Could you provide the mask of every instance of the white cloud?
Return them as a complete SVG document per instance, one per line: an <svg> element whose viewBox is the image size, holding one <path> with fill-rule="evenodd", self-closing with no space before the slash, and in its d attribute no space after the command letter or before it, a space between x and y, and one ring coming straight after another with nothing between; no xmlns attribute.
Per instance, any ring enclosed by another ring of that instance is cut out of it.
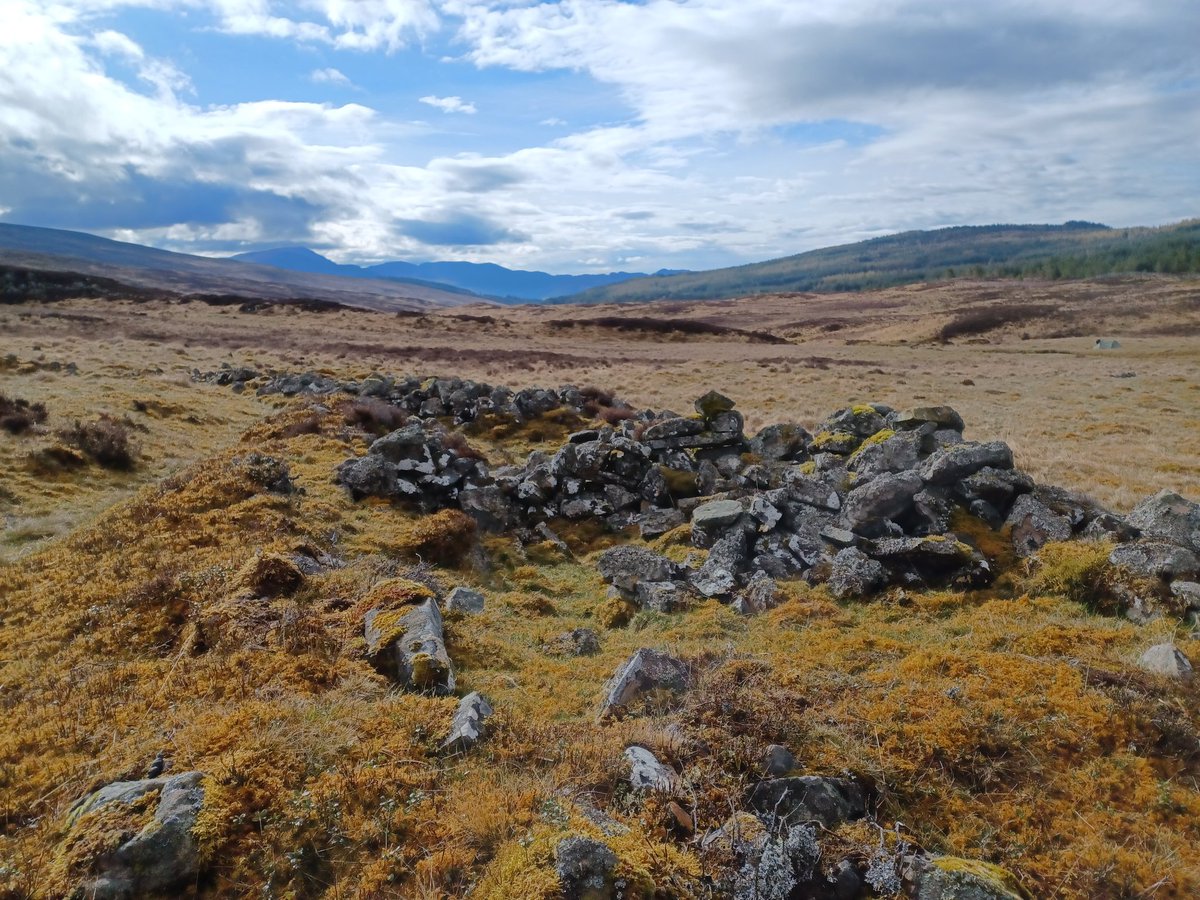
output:
<svg viewBox="0 0 1200 900"><path fill-rule="evenodd" d="M419 102L439 109L446 113L476 114L477 108L473 103L463 101L461 97L457 96L440 97L432 95L420 97Z"/></svg>
<svg viewBox="0 0 1200 900"><path fill-rule="evenodd" d="M1200 62L1191 45L1200 28L1200 5L1183 0L954 3L931 0L676 0L489 3L439 0L437 8L466 58L482 68L569 72L570 94L538 94L543 79L521 79L507 108L492 100L480 111L437 81L446 47L430 46L426 104L448 112L503 117L507 136L523 124L603 121L552 141L494 153L474 134L471 154L460 153L444 131L440 150L412 145L413 127L363 104L338 105L270 100L214 106L195 96L184 73L119 31L102 14L121 5L179 9L171 0L1 0L0 10L0 204L15 218L96 230L184 249L212 250L253 241L321 241L340 259L378 260L431 253L426 243L462 233L509 243L454 252L456 257L554 269L617 267L620 262L694 268L760 259L905 228L994 221L1092 219L1119 224L1160 222L1192 216L1200 187ZM357 51L414 53L440 26L431 2L185 0L194 26ZM339 70L327 67L308 77L339 85Z"/></svg>
<svg viewBox="0 0 1200 900"><path fill-rule="evenodd" d="M323 83L346 87L353 86L352 82L346 75L336 68L328 67L330 68L319 68L312 71L309 77L312 82L320 84Z"/></svg>
<svg viewBox="0 0 1200 900"><path fill-rule="evenodd" d="M419 37L437 29L440 20L428 0L305 0L301 3L284 3L271 0L207 0L219 20L220 29L231 34L254 35L330 44L337 48L367 51L382 49L390 53L403 48L413 36ZM300 17L305 12L315 14L315 18Z"/></svg>

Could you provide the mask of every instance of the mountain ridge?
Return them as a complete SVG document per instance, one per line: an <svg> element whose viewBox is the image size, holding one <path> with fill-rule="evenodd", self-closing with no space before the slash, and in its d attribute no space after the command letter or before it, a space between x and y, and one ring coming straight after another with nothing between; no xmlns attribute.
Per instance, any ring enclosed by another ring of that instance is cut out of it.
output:
<svg viewBox="0 0 1200 900"><path fill-rule="evenodd" d="M1158 227L1115 228L1097 223L1069 221L1061 225L1008 225L956 226L933 230L913 230L738 266L664 277L653 277L592 289L553 302L587 303L722 299L759 293L863 291L909 283L937 281L958 276L1074 278L1131 272L1188 273L1200 272L1200 218Z"/></svg>
<svg viewBox="0 0 1200 900"><path fill-rule="evenodd" d="M287 246L238 254L229 259L269 265L290 270L350 277L398 279L455 287L507 302L541 301L639 278L682 274L682 270L661 269L652 274L624 272L585 274L553 274L536 270L511 269L496 263L476 263L465 261L436 261L417 263L397 260L366 266L337 263L309 248L301 246Z"/></svg>

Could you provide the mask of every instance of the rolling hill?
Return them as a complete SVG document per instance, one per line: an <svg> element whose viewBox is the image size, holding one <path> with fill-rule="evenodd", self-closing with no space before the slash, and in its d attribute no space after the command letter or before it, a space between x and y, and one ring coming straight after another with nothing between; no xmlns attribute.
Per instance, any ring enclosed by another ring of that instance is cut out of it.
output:
<svg viewBox="0 0 1200 900"><path fill-rule="evenodd" d="M233 259L278 267L294 271L365 278L384 278L445 285L508 301L536 301L573 294L630 280L651 277L643 273L616 272L600 274L556 275L540 271L513 270L496 264L449 261L417 263L394 261L365 267L336 263L305 247L284 247L238 254ZM671 270L660 270L656 276L679 274Z"/></svg>
<svg viewBox="0 0 1200 900"><path fill-rule="evenodd" d="M1017 225L963 226L930 231L912 231L742 266L662 277L649 277L593 289L554 301L577 303L629 302L665 299L722 299L759 293L857 291L970 275L974 277L1087 277L1126 272L1186 273L1200 271L1200 219L1157 228L1116 229L1088 222L1068 222L1062 225Z"/></svg>
<svg viewBox="0 0 1200 900"><path fill-rule="evenodd" d="M0 223L0 265L12 269L49 273L67 273L108 279L138 291L156 291L182 295L228 296L273 301L316 300L379 310L418 310L480 302L483 298L458 288L386 279L347 278L334 274L299 273L275 267L171 252L71 231Z"/></svg>

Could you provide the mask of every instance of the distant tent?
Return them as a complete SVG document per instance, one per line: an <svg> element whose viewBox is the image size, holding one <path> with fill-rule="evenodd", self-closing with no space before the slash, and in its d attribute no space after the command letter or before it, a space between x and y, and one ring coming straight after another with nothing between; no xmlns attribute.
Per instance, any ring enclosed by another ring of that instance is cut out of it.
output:
<svg viewBox="0 0 1200 900"><path fill-rule="evenodd" d="M1121 345L1119 341L1114 339L1096 339L1094 347L1096 349L1103 349L1107 350L1112 349L1118 349Z"/></svg>

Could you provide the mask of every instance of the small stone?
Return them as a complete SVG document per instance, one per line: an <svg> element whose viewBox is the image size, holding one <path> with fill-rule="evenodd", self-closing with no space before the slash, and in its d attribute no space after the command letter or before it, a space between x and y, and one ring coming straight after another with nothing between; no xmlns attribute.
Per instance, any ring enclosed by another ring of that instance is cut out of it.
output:
<svg viewBox="0 0 1200 900"><path fill-rule="evenodd" d="M447 597L446 604L447 611L471 614L477 614L484 611L486 600L482 593L466 587L460 586L454 588Z"/></svg>
<svg viewBox="0 0 1200 900"><path fill-rule="evenodd" d="M478 692L472 692L460 700L453 718L449 734L441 745L442 752L462 752L474 746L486 735L484 723L494 712L492 705Z"/></svg>
<svg viewBox="0 0 1200 900"><path fill-rule="evenodd" d="M1139 665L1147 671L1175 679L1190 680L1193 675L1193 666L1186 656L1172 643L1168 642L1152 646L1143 653L1139 659Z"/></svg>
<svg viewBox="0 0 1200 900"><path fill-rule="evenodd" d="M780 777L788 775L797 768L797 762L794 756L788 748L779 744L771 744L765 749L763 763L764 773L771 777Z"/></svg>
<svg viewBox="0 0 1200 900"><path fill-rule="evenodd" d="M961 432L964 428L964 422L961 416L952 408L948 406L931 406L927 407L917 407L906 409L896 414L893 419L893 423L897 429L909 430L918 428L926 423L931 423L939 427Z"/></svg>
<svg viewBox="0 0 1200 900"><path fill-rule="evenodd" d="M599 715L600 720L622 717L648 701L671 700L684 692L690 684L691 676L689 667L681 660L666 653L648 648L638 650L620 667L606 686L605 695Z"/></svg>
<svg viewBox="0 0 1200 900"><path fill-rule="evenodd" d="M635 592L636 600L643 608L664 613L671 612L679 606L682 596L682 592L676 584L670 581L660 582L652 582L644 581L638 583Z"/></svg>
<svg viewBox="0 0 1200 900"><path fill-rule="evenodd" d="M861 785L847 778L816 776L791 776L771 779L760 783L752 791L749 802L751 807L761 815L773 817L793 826L815 821L825 828L832 829L844 822L857 820L866 815L866 795Z"/></svg>
<svg viewBox="0 0 1200 900"><path fill-rule="evenodd" d="M710 391L695 401L694 407L698 413L706 419L710 419L719 413L733 410L735 405L734 401L728 397L715 391Z"/></svg>
<svg viewBox="0 0 1200 900"><path fill-rule="evenodd" d="M630 783L635 790L644 791L648 790L670 793L677 787L678 777L674 770L664 765L648 750L639 746L631 746L625 750L625 756L630 766Z"/></svg>
<svg viewBox="0 0 1200 900"><path fill-rule="evenodd" d="M741 503L735 500L713 500L705 503L697 507L692 514L692 524L693 530L697 530L711 534L736 523L744 511Z"/></svg>
<svg viewBox="0 0 1200 900"><path fill-rule="evenodd" d="M888 576L886 570L882 564L870 558L859 549L851 546L840 551L834 558L832 570L828 583L830 591L838 600L871 595L886 585Z"/></svg>
<svg viewBox="0 0 1200 900"><path fill-rule="evenodd" d="M619 858L608 846L595 838L574 835L560 840L555 849L555 868L566 900L606 900L615 896L614 873Z"/></svg>

